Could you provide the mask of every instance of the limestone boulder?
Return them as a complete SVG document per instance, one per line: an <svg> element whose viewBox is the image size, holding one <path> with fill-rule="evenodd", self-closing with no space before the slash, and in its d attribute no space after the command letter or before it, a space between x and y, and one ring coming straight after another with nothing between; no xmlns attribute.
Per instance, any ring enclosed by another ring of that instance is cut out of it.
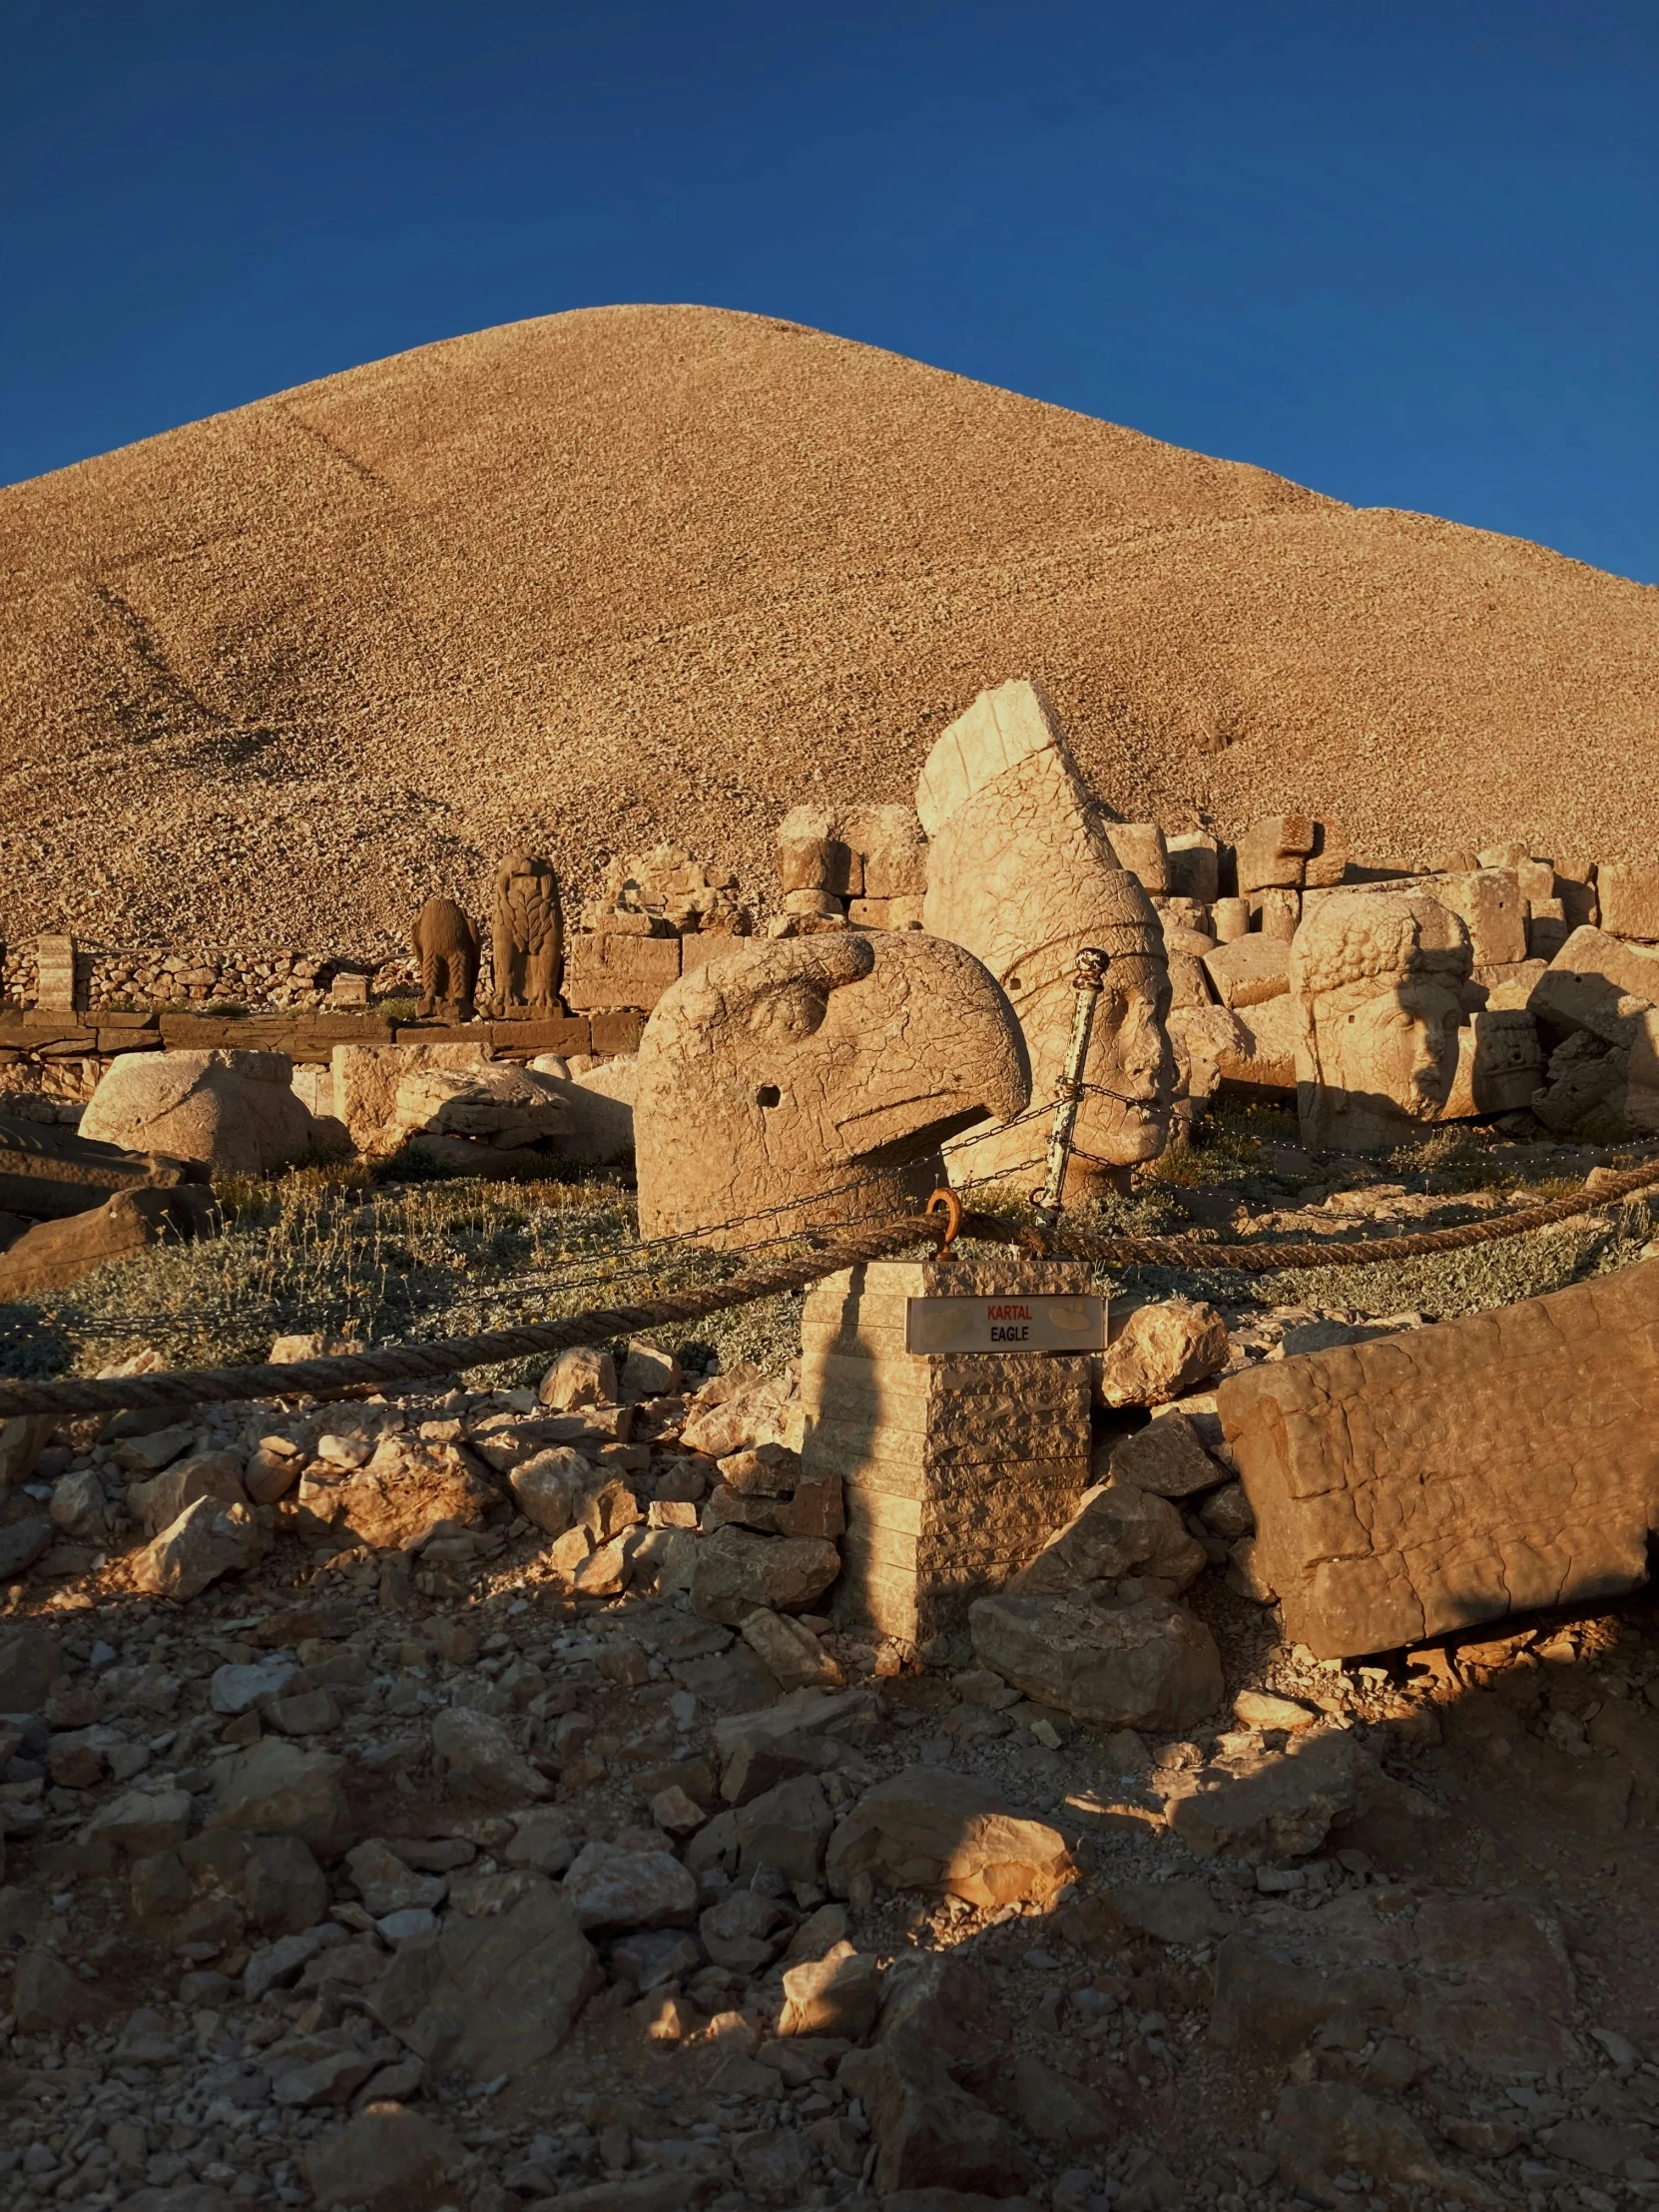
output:
<svg viewBox="0 0 1659 2212"><path fill-rule="evenodd" d="M837 2072L837 2079L862 2102L876 2147L873 2181L887 2203L928 2202L980 2208L995 2200L1012 2198L1035 2182L1036 2171L1010 2125L952 2080L943 2057L908 2041L901 2045L883 2040L871 2049L850 2052ZM921 2192L914 2201L905 2192Z"/></svg>
<svg viewBox="0 0 1659 2212"><path fill-rule="evenodd" d="M504 1722L495 1716L469 1708L455 1707L438 1712L432 1723L432 1753L439 1772L456 1794L489 1802L517 1802L546 1799L553 1794L547 1779L518 1751Z"/></svg>
<svg viewBox="0 0 1659 2212"><path fill-rule="evenodd" d="M1174 1299L1135 1309L1100 1360L1099 1394L1108 1406L1164 1404L1194 1389L1225 1367L1230 1349L1225 1323L1214 1308L1202 1303Z"/></svg>
<svg viewBox="0 0 1659 2212"><path fill-rule="evenodd" d="M0 1115L0 1210L36 1223L63 1219L99 1208L119 1192L150 1186L161 1188L205 1181L204 1171L196 1163L88 1140L79 1131Z"/></svg>
<svg viewBox="0 0 1659 2212"><path fill-rule="evenodd" d="M854 1877L867 1873L885 1887L939 1891L991 1909L1014 1902L1044 1904L1077 1875L1061 1836L1044 1823L1020 1817L981 1782L932 1768L910 1768L867 1791L831 1834L825 1877L833 1895L844 1897Z"/></svg>
<svg viewBox="0 0 1659 2212"><path fill-rule="evenodd" d="M131 1791L103 1805L82 1832L83 1842L107 1844L136 1860L166 1851L186 1840L195 1810L189 1794L180 1789L153 1791Z"/></svg>
<svg viewBox="0 0 1659 2212"><path fill-rule="evenodd" d="M1659 1400L1659 1262L1651 1261L1536 1299L1438 1325L1250 1369L1220 1384L1216 1404L1257 1525L1253 1564L1283 1604L1286 1635L1325 1657L1376 1653L1536 1607L1604 1601L1648 1579L1648 1534L1659 1495L1659 1434L1644 1410Z"/></svg>
<svg viewBox="0 0 1659 2212"><path fill-rule="evenodd" d="M532 1147L561 1139L569 1118L554 1085L527 1070L506 1063L463 1069L424 1068L404 1074L398 1084L388 1133L395 1143L431 1138L463 1140L486 1148L509 1149Z"/></svg>
<svg viewBox="0 0 1659 2212"><path fill-rule="evenodd" d="M1169 1499L1185 1499L1219 1486L1229 1479L1229 1472L1211 1456L1190 1421L1182 1413L1169 1413L1155 1419L1114 1445L1109 1458L1110 1479L1116 1484L1127 1485Z"/></svg>
<svg viewBox="0 0 1659 2212"><path fill-rule="evenodd" d="M1279 2161L1279 2177L1305 2199L1320 2203L1334 2193L1334 2176L1363 2171L1393 2187L1495 2209L1504 2199L1484 2181L1444 2166L1413 2118L1402 2107L1345 2082L1288 2083L1280 2092L1265 2144Z"/></svg>
<svg viewBox="0 0 1659 2212"><path fill-rule="evenodd" d="M612 1355L601 1347L576 1347L563 1352L543 1376L537 1391L540 1403L554 1411L572 1410L582 1406L615 1403L618 1397L618 1376Z"/></svg>
<svg viewBox="0 0 1659 2212"><path fill-rule="evenodd" d="M72 1540L102 1547L109 1540L110 1528L108 1502L101 1482L95 1470L85 1469L62 1476L54 1485L49 1507L49 1519L60 1534Z"/></svg>
<svg viewBox="0 0 1659 2212"><path fill-rule="evenodd" d="M586 1526L595 1538L601 1533L598 1521L589 1511L590 1500L604 1485L605 1476L573 1446L548 1446L510 1469L509 1482L515 1502L524 1516L550 1536L560 1536L573 1527Z"/></svg>
<svg viewBox="0 0 1659 2212"><path fill-rule="evenodd" d="M66 1681L67 1671L57 1639L47 1628L31 1620L0 1632L0 1713L30 1714L42 1711L55 1686Z"/></svg>
<svg viewBox="0 0 1659 2212"><path fill-rule="evenodd" d="M1009 1592L975 1601L968 1614L975 1651L981 1661L1031 1697L1101 1728L1170 1731L1191 1727L1220 1705L1223 1689L1220 1655L1209 1629L1181 1605L1149 1593L1136 1599L1089 1600Z"/></svg>
<svg viewBox="0 0 1659 2212"><path fill-rule="evenodd" d="M1280 1752L1258 1747L1224 1755L1182 1778L1167 1806L1167 1824L1189 1851L1203 1859L1229 1853L1253 1863L1302 1857L1321 1848L1332 1827L1353 1817L1378 1770L1348 1730L1319 1728L1301 1728Z"/></svg>
<svg viewBox="0 0 1659 2212"><path fill-rule="evenodd" d="M798 1775L822 1773L844 1765L880 1726L880 1704L874 1689L865 1686L837 1691L812 1688L801 1689L758 1710L716 1720L714 1737L721 1762L721 1795L728 1804L739 1805Z"/></svg>
<svg viewBox="0 0 1659 2212"><path fill-rule="evenodd" d="M1008 1585L1010 1592L1065 1597L1130 1578L1154 1580L1171 1596L1186 1588L1209 1563L1205 1547L1188 1532L1177 1506L1166 1497L1115 1481L1086 1490L1074 1515Z"/></svg>
<svg viewBox="0 0 1659 2212"><path fill-rule="evenodd" d="M345 1862L366 1910L377 1920L392 1913L418 1908L435 1909L446 1898L447 1884L442 1876L423 1875L410 1868L382 1840L370 1838L347 1854Z"/></svg>
<svg viewBox="0 0 1659 2212"><path fill-rule="evenodd" d="M529 1066L561 1109L566 1123L555 1147L561 1156L590 1164L622 1164L631 1162L634 1151L634 1105L639 1073L633 1055L622 1055L573 1074L566 1073L563 1061L553 1064L553 1056L538 1056Z"/></svg>
<svg viewBox="0 0 1659 2212"><path fill-rule="evenodd" d="M687 1451L720 1461L740 1452L800 1449L802 1402L796 1382L788 1376L766 1375L755 1365L742 1366L713 1378L691 1398L682 1427L682 1444ZM765 1463L778 1464L769 1457Z"/></svg>
<svg viewBox="0 0 1659 2212"><path fill-rule="evenodd" d="M12 2005L18 2031L62 2036L107 2024L115 2008L112 1997L82 1981L70 1966L45 1947L29 1947L17 1963Z"/></svg>
<svg viewBox="0 0 1659 2212"><path fill-rule="evenodd" d="M563 1894L583 1931L592 1934L691 1927L697 1915L697 1881L670 1850L641 1850L598 1840L583 1846L564 1877Z"/></svg>
<svg viewBox="0 0 1659 2212"><path fill-rule="evenodd" d="M216 1801L208 1825L270 1836L292 1837L324 1855L342 1847L349 1834L350 1816L341 1784L346 1762L336 1755L307 1749L280 1737L266 1737L225 1761L217 1771Z"/></svg>
<svg viewBox="0 0 1659 2212"><path fill-rule="evenodd" d="M143 1187L119 1192L104 1204L67 1219L45 1221L26 1231L0 1255L0 1300L20 1299L44 1290L67 1287L95 1270L132 1257L160 1243L186 1243L217 1234L224 1220L209 1187L186 1184L172 1187Z"/></svg>
<svg viewBox="0 0 1659 2212"><path fill-rule="evenodd" d="M291 1063L286 1054L216 1049L122 1054L102 1078L82 1119L81 1135L138 1152L151 1152L203 1163L219 1174L263 1175L297 1158L317 1141L316 1124L291 1089Z"/></svg>
<svg viewBox="0 0 1659 2212"><path fill-rule="evenodd" d="M245 1504L228 1504L209 1494L199 1498L133 1558L131 1571L136 1588L183 1602L195 1597L226 1573L250 1571L264 1555L268 1541L253 1511Z"/></svg>
<svg viewBox="0 0 1659 2212"><path fill-rule="evenodd" d="M56 1415L15 1415L0 1423L0 1492L11 1486L26 1482L34 1470L41 1453L51 1441L56 1429Z"/></svg>
<svg viewBox="0 0 1659 2212"><path fill-rule="evenodd" d="M742 1635L786 1692L809 1687L836 1687L843 1681L840 1669L826 1651L816 1635L793 1618L760 1607L746 1616L740 1625Z"/></svg>
<svg viewBox="0 0 1659 2212"><path fill-rule="evenodd" d="M426 1441L399 1435L382 1435L368 1460L335 1489L338 1522L372 1549L405 1549L424 1542L438 1522L449 1521L467 1528L481 1523L500 1495L465 1449L452 1443Z"/></svg>
<svg viewBox="0 0 1659 2212"><path fill-rule="evenodd" d="M129 1484L125 1504L147 1537L153 1537L174 1523L188 1507L208 1497L229 1505L248 1505L242 1458L236 1452L224 1451L177 1460L159 1475Z"/></svg>
<svg viewBox="0 0 1659 2212"><path fill-rule="evenodd" d="M484 1068L493 1058L493 1045L486 1039L475 1042L404 1045L334 1045L331 1058L331 1112L344 1126L354 1147L360 1152L377 1155L395 1149L400 1137L395 1127L398 1086L407 1076L431 1069L469 1074Z"/></svg>
<svg viewBox="0 0 1659 2212"><path fill-rule="evenodd" d="M691 1607L704 1618L737 1627L757 1607L783 1614L804 1611L826 1592L840 1570L840 1555L834 1543L825 1538L766 1536L730 1523L699 1541L691 1576Z"/></svg>
<svg viewBox="0 0 1659 2212"><path fill-rule="evenodd" d="M784 2006L778 2029L782 2036L834 2036L860 2042L872 2029L879 2009L882 1977L876 1957L858 1953L850 1942L841 1939L819 1959L808 1960L787 1969L783 1976Z"/></svg>
<svg viewBox="0 0 1659 2212"><path fill-rule="evenodd" d="M519 1900L498 1916L451 1917L437 1942L438 1975L428 2001L458 2023L460 2032L449 2062L466 2080L518 2074L561 2046L587 2000L603 1985L603 1970L571 1905L550 1882L527 1876Z"/></svg>
<svg viewBox="0 0 1659 2212"><path fill-rule="evenodd" d="M795 1777L745 1802L737 1811L737 1831L740 1854L740 1876L750 1878L761 1868L773 1868L792 1885L816 1886L822 1878L825 1854L834 1822L822 1786L816 1775Z"/></svg>
<svg viewBox="0 0 1659 2212"><path fill-rule="evenodd" d="M459 2139L431 2120L394 2101L376 2100L354 2115L342 2130L324 2136L303 2157L304 2172L317 2206L362 2206L366 2212L427 2212L454 2197L456 2181L466 2167L468 2154Z"/></svg>
<svg viewBox="0 0 1659 2212"><path fill-rule="evenodd" d="M1223 1008L1242 1010L1286 994L1289 988L1290 944L1282 937L1261 932L1238 937L1203 955L1203 965Z"/></svg>
<svg viewBox="0 0 1659 2212"><path fill-rule="evenodd" d="M41 1511L27 1514L0 1526L0 1580L12 1581L24 1574L47 1550L53 1541L54 1529L48 1513Z"/></svg>

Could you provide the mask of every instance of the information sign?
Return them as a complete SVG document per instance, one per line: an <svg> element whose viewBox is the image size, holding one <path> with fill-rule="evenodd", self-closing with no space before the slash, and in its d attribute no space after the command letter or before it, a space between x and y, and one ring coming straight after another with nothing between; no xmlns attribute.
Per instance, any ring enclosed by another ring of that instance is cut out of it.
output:
<svg viewBox="0 0 1659 2212"><path fill-rule="evenodd" d="M1010 1292L988 1297L910 1297L906 1303L906 1349L913 1354L1091 1353L1103 1350L1106 1342L1106 1300L1100 1296L1049 1296Z"/></svg>

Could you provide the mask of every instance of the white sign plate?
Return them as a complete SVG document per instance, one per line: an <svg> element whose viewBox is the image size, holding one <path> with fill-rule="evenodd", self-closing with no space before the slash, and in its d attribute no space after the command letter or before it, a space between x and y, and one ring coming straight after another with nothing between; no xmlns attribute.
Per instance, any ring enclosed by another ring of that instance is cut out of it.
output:
<svg viewBox="0 0 1659 2212"><path fill-rule="evenodd" d="M911 1354L1088 1353L1104 1350L1106 1339L1106 1300L1100 1296L1066 1297L1011 1293L988 1297L910 1297L906 1303L906 1348Z"/></svg>

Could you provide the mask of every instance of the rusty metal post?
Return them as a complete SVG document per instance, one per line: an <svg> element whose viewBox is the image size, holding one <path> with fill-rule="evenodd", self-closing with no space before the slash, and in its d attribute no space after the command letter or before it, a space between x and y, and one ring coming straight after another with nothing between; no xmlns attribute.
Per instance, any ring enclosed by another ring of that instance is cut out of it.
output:
<svg viewBox="0 0 1659 2212"><path fill-rule="evenodd" d="M1056 1085L1057 1102L1048 1145L1045 1184L1032 1198L1038 1227L1046 1231L1054 1229L1060 1212L1095 1013L1109 963L1108 954L1096 948L1084 947L1078 952L1074 974L1075 1011L1064 1069Z"/></svg>

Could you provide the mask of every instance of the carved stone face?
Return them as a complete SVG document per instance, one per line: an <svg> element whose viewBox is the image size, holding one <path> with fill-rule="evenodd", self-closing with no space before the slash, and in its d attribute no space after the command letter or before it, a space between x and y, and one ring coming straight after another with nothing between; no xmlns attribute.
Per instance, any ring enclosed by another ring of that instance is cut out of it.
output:
<svg viewBox="0 0 1659 2212"><path fill-rule="evenodd" d="M1167 1027L1170 987L1166 962L1147 957L1124 954L1111 961L1098 1005L1084 1078L1098 1089L1086 1097L1078 1126L1078 1146L1120 1167L1159 1156L1166 1146L1175 1069Z"/></svg>
<svg viewBox="0 0 1659 2212"><path fill-rule="evenodd" d="M1364 982L1314 1000L1313 1013L1322 1071L1327 1086L1353 1093L1378 1093L1412 1121L1431 1122L1441 1117L1449 1097L1458 1057L1458 1031L1463 1012L1454 988L1434 977L1415 977L1382 987Z"/></svg>
<svg viewBox="0 0 1659 2212"><path fill-rule="evenodd" d="M806 1225L850 1223L913 1207L944 1177L937 1146L947 1134L1020 1111L1028 1095L1028 1072L1019 1032L1005 997L979 963L958 947L917 933L849 933L742 944L680 980L652 1011L638 1054L635 1130L642 1235L704 1231L712 1244L744 1244Z"/></svg>
<svg viewBox="0 0 1659 2212"><path fill-rule="evenodd" d="M1467 1029L1458 987L1468 976L1471 956L1467 933L1458 916L1426 897L1384 894L1331 899L1298 931L1290 977L1303 1025L1298 1060L1299 1109L1306 1143L1355 1150L1380 1149L1456 1110L1454 1094Z"/></svg>
<svg viewBox="0 0 1659 2212"><path fill-rule="evenodd" d="M1066 1195L1074 1199L1111 1182L1119 1170L1163 1152L1177 1070L1165 1026L1171 991L1158 918L1140 882L1120 866L1050 708L1033 685L1013 682L981 696L935 743L918 783L917 810L930 836L924 926L975 953L1003 986L1018 1017L1031 1063L1033 1100L1050 1101L1065 1064L1075 1011L1074 974L1078 950L1093 945L1110 955L1105 991L1097 1003ZM953 1181L1008 1175L1018 1189L1039 1183L1048 1134L1047 1121L1033 1120L950 1151Z"/></svg>

